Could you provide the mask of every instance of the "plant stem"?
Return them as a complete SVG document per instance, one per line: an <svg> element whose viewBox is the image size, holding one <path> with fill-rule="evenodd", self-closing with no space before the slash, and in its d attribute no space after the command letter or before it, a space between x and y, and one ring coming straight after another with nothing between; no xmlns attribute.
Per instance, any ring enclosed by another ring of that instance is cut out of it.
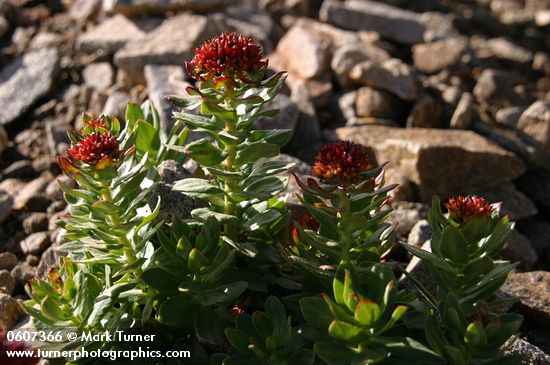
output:
<svg viewBox="0 0 550 365"><path fill-rule="evenodd" d="M340 232L341 254L341 260L344 262L350 262L350 252L352 247L353 239L350 234L345 231L341 226L344 222L348 222L352 215L350 208L350 201L348 196L345 190L340 188L339 195L340 200L339 205L339 212L340 216L339 227Z"/></svg>

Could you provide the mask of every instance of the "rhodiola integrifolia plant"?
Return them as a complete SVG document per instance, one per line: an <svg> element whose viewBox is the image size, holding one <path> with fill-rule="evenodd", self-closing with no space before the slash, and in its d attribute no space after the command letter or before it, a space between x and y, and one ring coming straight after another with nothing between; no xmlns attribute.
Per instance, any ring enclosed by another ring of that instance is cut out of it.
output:
<svg viewBox="0 0 550 365"><path fill-rule="evenodd" d="M32 281L26 286L30 299L25 306L40 328L101 332L116 330L154 332L162 339L164 349L181 340L192 350L193 364L481 364L520 363L518 358L504 356L505 342L518 330L522 318L513 314L494 314L494 308L505 303L491 297L515 265L494 259L513 227L506 217L500 219L497 207L478 197L457 197L446 202L447 215L436 198L429 217L432 229L431 252L403 244L412 254L418 256L438 286L433 294L408 272L427 304L415 300L415 295L398 288L398 264L390 261L388 254L394 244L393 226L385 222L391 212L388 193L394 186L384 184L384 166L376 166L365 147L345 140L320 148L309 178L295 177L303 192L298 196L306 211L297 222L292 222L282 193L292 164L274 159L291 136L291 130L254 130L256 119L275 115L277 111L264 108L278 93L285 80L283 72L265 78L267 63L257 42L245 36L225 33L203 43L185 67L196 84L187 88L187 95L166 97L181 110L174 114L175 122L170 132L161 131L157 112L150 103L128 106L123 129L116 118L85 116L83 131L69 133L72 144L66 156L58 158L63 172L77 181L79 188L62 187L71 212L60 224L67 232L61 249L69 254L45 278ZM168 222L157 219L162 199L154 207L149 205L158 180L157 165L168 159L180 162L192 158L198 167L192 177L175 182L174 190L205 202L187 217L174 215ZM57 348L107 349L133 346L103 341L69 342L45 344ZM188 132L200 132L204 138L187 143ZM82 358L77 363L95 362Z"/></svg>

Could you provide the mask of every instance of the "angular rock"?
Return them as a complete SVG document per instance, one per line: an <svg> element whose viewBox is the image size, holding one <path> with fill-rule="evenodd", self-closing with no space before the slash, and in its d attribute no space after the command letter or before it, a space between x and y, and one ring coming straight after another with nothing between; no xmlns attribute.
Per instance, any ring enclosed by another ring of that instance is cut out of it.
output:
<svg viewBox="0 0 550 365"><path fill-rule="evenodd" d="M16 195L14 201L14 209L18 210L37 211L44 211L51 202L51 200L45 196L44 191L46 187L51 180L48 176L42 176L35 179L25 185Z"/></svg>
<svg viewBox="0 0 550 365"><path fill-rule="evenodd" d="M291 99L297 103L301 103L305 102L313 104L317 108L323 108L328 105L332 96L333 90L332 80L329 74L325 74L318 78L305 80L295 77L289 73L288 75L287 81L291 90Z"/></svg>
<svg viewBox="0 0 550 365"><path fill-rule="evenodd" d="M61 174L56 177L56 179L51 181L46 188L45 192L47 196L54 200L58 201L63 200L63 191L61 190L60 183L70 188L77 188L76 180L70 178L64 174Z"/></svg>
<svg viewBox="0 0 550 365"><path fill-rule="evenodd" d="M59 261L59 257L66 255L62 252L61 252L55 247L51 246L42 253L39 264L38 264L36 273L37 277L44 277L49 271L53 267L58 267Z"/></svg>
<svg viewBox="0 0 550 365"><path fill-rule="evenodd" d="M508 215L512 221L517 221L536 215L538 211L533 201L523 194L522 192L518 191L513 183L507 183L479 191L473 192L476 194L485 198L491 202L502 202L501 210L500 211L501 215Z"/></svg>
<svg viewBox="0 0 550 365"><path fill-rule="evenodd" d="M168 12L190 11L193 12L205 12L223 8L236 2L236 0L109 0L104 1L103 10L110 12L114 12L129 15L160 14Z"/></svg>
<svg viewBox="0 0 550 365"><path fill-rule="evenodd" d="M18 260L17 256L10 252L0 252L0 270L11 270L12 268L18 264Z"/></svg>
<svg viewBox="0 0 550 365"><path fill-rule="evenodd" d="M533 53L517 44L503 37L498 38L494 38L487 40L484 44L489 50L492 54L498 58L506 60L524 64L532 62L533 58Z"/></svg>
<svg viewBox="0 0 550 365"><path fill-rule="evenodd" d="M544 220L539 217L534 217L518 222L518 230L528 238L534 248L540 256L546 256L546 254L550 252L550 224L548 221Z"/></svg>
<svg viewBox="0 0 550 365"><path fill-rule="evenodd" d="M290 141L285 147L298 153L304 150L304 146L314 146L320 142L321 138L320 123L317 117L315 109L312 103L306 102L299 102L297 105L300 112L294 128L294 133Z"/></svg>
<svg viewBox="0 0 550 365"><path fill-rule="evenodd" d="M28 235L38 232L45 231L48 229L48 215L45 213L33 213L23 219L22 224L24 232Z"/></svg>
<svg viewBox="0 0 550 365"><path fill-rule="evenodd" d="M114 60L116 65L120 67L132 70L142 70L146 64L181 64L185 60L191 59L195 48L199 45L199 43L210 36L212 31L207 18L203 16L189 14L185 13L167 19L158 27L141 39L133 40L127 44L115 54Z"/></svg>
<svg viewBox="0 0 550 365"><path fill-rule="evenodd" d="M547 213L550 212L550 172L545 170L540 169L538 170L529 171L517 180L516 179L516 184L520 190L530 198L539 208Z"/></svg>
<svg viewBox="0 0 550 365"><path fill-rule="evenodd" d="M514 87L522 81L510 73L505 71L490 69L485 69L480 75L474 88L473 93L477 100L483 105L490 106L491 110L495 111L503 107L516 106L525 104L524 98L515 91Z"/></svg>
<svg viewBox="0 0 550 365"><path fill-rule="evenodd" d="M422 43L425 29L425 25L422 23L418 14L378 2L363 0L348 0L344 2L331 0L324 1L320 11L320 18L321 20L345 29L355 30L372 31L379 33L382 37L394 41L405 44L409 44Z"/></svg>
<svg viewBox="0 0 550 365"><path fill-rule="evenodd" d="M60 34L48 32L40 32L32 39L29 45L29 50L41 50L39 49L58 47L64 42L63 38Z"/></svg>
<svg viewBox="0 0 550 365"><path fill-rule="evenodd" d="M397 186L389 192L392 201L396 202L405 201L415 201L415 189L411 181L408 176L404 174L401 170L397 169L390 169L385 172L385 176L387 184L397 184Z"/></svg>
<svg viewBox="0 0 550 365"><path fill-rule="evenodd" d="M131 100L129 94L123 91L116 91L109 96L106 101L103 107L102 114L107 115L124 116L125 111L128 104Z"/></svg>
<svg viewBox="0 0 550 365"><path fill-rule="evenodd" d="M505 283L500 290L511 296L516 296L520 298L520 301L514 305L514 310L524 315L526 319L534 321L542 326L550 326L550 272L542 271L532 271L534 272L516 273L510 273Z"/></svg>
<svg viewBox="0 0 550 365"><path fill-rule="evenodd" d="M18 301L6 294L0 293L0 329L5 331L9 330L19 321L26 315L26 313Z"/></svg>
<svg viewBox="0 0 550 365"><path fill-rule="evenodd" d="M179 192L172 190L175 182L183 179L192 177L192 175L181 166L178 162L171 160L166 160L159 165L158 169L161 179L156 188L150 200L150 205L155 207L159 197L162 203L158 218L170 222L173 215L177 215L180 219L186 219L191 217L191 211L196 208L203 207L207 205L204 201L187 196Z"/></svg>
<svg viewBox="0 0 550 365"><path fill-rule="evenodd" d="M15 178L27 178L36 174L32 166L32 161L28 160L19 160L14 162L3 170L1 174L4 179Z"/></svg>
<svg viewBox="0 0 550 365"><path fill-rule="evenodd" d="M441 106L436 102L434 98L427 94L422 94L415 103L407 119L406 124L407 128L434 128L439 126L442 112Z"/></svg>
<svg viewBox="0 0 550 365"><path fill-rule="evenodd" d="M402 237L406 237L417 222L427 218L428 210L427 206L421 203L403 202L400 202L392 204L393 209L388 222L397 224L395 232L399 234Z"/></svg>
<svg viewBox="0 0 550 365"><path fill-rule="evenodd" d="M44 49L37 51L29 52L13 61L2 69L0 73L0 105L4 106L0 109L0 124L5 125L9 124L15 120L30 108L35 102L48 93L54 84L55 77L58 69L59 57L59 52L55 49Z"/></svg>
<svg viewBox="0 0 550 365"><path fill-rule="evenodd" d="M49 236L46 232L39 232L29 235L27 238L20 242L20 246L23 253L27 255L32 254L40 254L50 245L50 241Z"/></svg>
<svg viewBox="0 0 550 365"><path fill-rule="evenodd" d="M474 104L474 100L471 93L466 92L462 94L462 95L452 116L450 122L450 127L454 129L467 129L470 125L472 118Z"/></svg>
<svg viewBox="0 0 550 365"><path fill-rule="evenodd" d="M87 66L82 72L85 84L100 92L105 93L108 89L113 83L114 79L114 72L112 67L109 62L102 62L100 63L93 63Z"/></svg>
<svg viewBox="0 0 550 365"><path fill-rule="evenodd" d="M70 16L74 19L78 21L83 22L89 19L94 15L100 10L102 1L100 0L76 0L72 5L69 11Z"/></svg>
<svg viewBox="0 0 550 365"><path fill-rule="evenodd" d="M525 340L516 337L511 347L505 351L507 355L527 355L527 360L522 361L522 365L541 365L550 364L550 355L547 354L538 347Z"/></svg>
<svg viewBox="0 0 550 365"><path fill-rule="evenodd" d="M15 288L15 281L8 270L0 270L0 293L11 295L13 292Z"/></svg>
<svg viewBox="0 0 550 365"><path fill-rule="evenodd" d="M356 115L360 117L370 117L394 120L400 115L400 102L398 98L388 92L383 90L379 90L366 86L358 89L357 91L355 103Z"/></svg>
<svg viewBox="0 0 550 365"><path fill-rule="evenodd" d="M332 56L330 65L340 86L344 88L352 85L353 81L349 78L349 74L355 65L364 61L371 60L378 62L382 62L391 58L388 52L370 43L365 43L359 44L353 43L351 44L346 44L335 49Z"/></svg>
<svg viewBox="0 0 550 365"><path fill-rule="evenodd" d="M432 231L429 222L425 219L418 221L411 229L408 235L407 239L407 243L410 245L420 247L426 242L431 239Z"/></svg>
<svg viewBox="0 0 550 365"><path fill-rule="evenodd" d="M13 199L10 194L7 193L3 191L0 191L0 224L2 224L12 212L13 203Z"/></svg>
<svg viewBox="0 0 550 365"><path fill-rule="evenodd" d="M46 138L50 154L51 159L55 160L56 156L63 155L69 147L70 140L67 135L67 131L72 129L71 125L62 121L50 121L46 122Z"/></svg>
<svg viewBox="0 0 550 365"><path fill-rule="evenodd" d="M520 268L524 270L529 270L538 260L538 256L531 244L528 238L517 231L513 231L504 247L500 253L500 254L505 260L509 260L513 262L520 262Z"/></svg>
<svg viewBox="0 0 550 365"><path fill-rule="evenodd" d="M161 122L161 128L166 131L173 125L173 121L172 114L175 109L173 105L166 100L165 96L170 95L182 95L186 94L185 88L191 85L185 79L185 75L182 66L170 65L146 65L144 71L149 93L149 98L158 110Z"/></svg>
<svg viewBox="0 0 550 365"><path fill-rule="evenodd" d="M26 262L21 262L14 267L11 271L12 276L15 280L17 286L23 287L27 281L36 277L36 267L31 266Z"/></svg>
<svg viewBox="0 0 550 365"><path fill-rule="evenodd" d="M275 53L269 59L277 58L273 62L277 63L294 75L299 78L306 79L314 78L321 75L328 69L329 59L329 49L332 43L319 32L315 31L299 22L289 30L281 39L278 44Z"/></svg>
<svg viewBox="0 0 550 365"><path fill-rule="evenodd" d="M141 39L146 35L136 24L124 16L120 15L115 15L98 25L98 26L87 31L78 37L77 42L78 49L84 52L95 52L102 49L106 54L113 54L117 51L122 48L130 41L136 42Z"/></svg>
<svg viewBox="0 0 550 365"><path fill-rule="evenodd" d="M550 104L543 101L537 101L528 108L525 111L521 116L518 122L518 129L539 143L546 151L550 152Z"/></svg>
<svg viewBox="0 0 550 365"><path fill-rule="evenodd" d="M353 119L357 117L356 112L356 107L357 91L353 90L351 91L347 91L337 95L336 94L333 107L335 109L332 114L335 114L338 119L338 122L345 124L348 120Z"/></svg>
<svg viewBox="0 0 550 365"><path fill-rule="evenodd" d="M358 83L387 91L394 94L404 100L409 101L415 100L418 92L414 73L409 66L398 59L391 59L381 63L377 63L370 61L365 61L358 64L350 71L350 79Z"/></svg>
<svg viewBox="0 0 550 365"><path fill-rule="evenodd" d="M518 123L521 116L526 109L525 107L511 107L507 108L499 109L495 115L495 120L499 123L511 128L517 128Z"/></svg>
<svg viewBox="0 0 550 365"><path fill-rule="evenodd" d="M390 165L399 169L418 185L420 196L423 201L430 201L435 192L443 199L459 192L465 192L482 189L497 185L513 180L525 172L525 164L513 154L504 150L482 137L470 131L426 129L420 128L406 129L377 126L362 126L355 128L346 127L335 130L337 137L342 140L349 139L372 148L376 154L376 158L380 162L390 161Z"/></svg>
<svg viewBox="0 0 550 365"><path fill-rule="evenodd" d="M460 62L462 58L466 53L468 46L467 42L463 39L459 38L450 38L429 43L413 45L412 50L413 62L416 70L423 73L435 73L452 67Z"/></svg>

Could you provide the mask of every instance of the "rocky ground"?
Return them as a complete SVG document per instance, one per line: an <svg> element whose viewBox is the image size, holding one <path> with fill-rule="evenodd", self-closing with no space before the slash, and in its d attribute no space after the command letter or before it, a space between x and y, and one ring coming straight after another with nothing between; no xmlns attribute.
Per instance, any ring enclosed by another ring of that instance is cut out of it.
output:
<svg viewBox="0 0 550 365"><path fill-rule="evenodd" d="M10 327L23 316L14 298L22 296L25 281L46 271L56 260L56 247L63 238L54 221L67 212L56 179L71 184L58 170L54 158L68 148L65 130L78 128L80 113L123 115L125 104L150 98L160 108L165 127L170 125L171 108L162 96L182 93L190 82L182 66L202 40L223 31L237 31L259 39L270 59L270 70L288 70L287 89L272 103L283 112L277 119L260 121L259 128L293 128L296 132L285 152L299 163L299 171L306 173L318 145L337 139L350 139L369 146L378 163L389 161L387 181L400 184L394 193L395 221L399 221L398 234L410 243L422 245L430 234L426 220L427 205L435 192L444 198L457 193L475 193L503 203L503 211L518 223L502 257L520 262L517 272L511 275L502 292L522 298L512 309L526 316L521 336L530 342L518 342L519 352L533 344L550 353L550 129L550 0L382 0L255 0L3 0L0 7L0 327ZM541 353L531 363L550 364L550 358ZM396 258L406 261L403 251L394 253Z"/></svg>

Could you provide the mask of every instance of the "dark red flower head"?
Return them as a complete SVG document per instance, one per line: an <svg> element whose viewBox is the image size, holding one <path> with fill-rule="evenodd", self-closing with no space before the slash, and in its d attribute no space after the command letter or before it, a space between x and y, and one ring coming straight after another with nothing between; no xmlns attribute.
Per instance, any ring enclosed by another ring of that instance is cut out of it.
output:
<svg viewBox="0 0 550 365"><path fill-rule="evenodd" d="M23 342L13 341L8 341L7 338L6 332L0 329L0 364L5 365L32 365L37 364L40 359L34 356L36 355L36 351ZM25 355L20 357L8 356L7 351L25 351Z"/></svg>
<svg viewBox="0 0 550 365"><path fill-rule="evenodd" d="M324 182L341 186L348 186L349 184L357 182L361 180L360 174L367 171L371 164L367 154L367 150L364 146L347 141L324 145L319 151L312 169L312 175L321 178Z"/></svg>
<svg viewBox="0 0 550 365"><path fill-rule="evenodd" d="M108 132L101 133L97 132L86 135L69 149L67 153L69 160L73 163L76 161L80 161L89 164L95 164L107 157L111 159L117 158L120 154L119 146L119 142L116 137L113 136Z"/></svg>
<svg viewBox="0 0 550 365"><path fill-rule="evenodd" d="M236 33L223 33L210 40L205 41L202 46L196 49L194 58L186 64L187 69L190 75L197 80L202 81L209 81L215 78L228 78L233 80L237 78L247 83L251 83L250 77L254 78L254 74L265 69L268 61L262 60L262 51L260 46L252 39Z"/></svg>
<svg viewBox="0 0 550 365"><path fill-rule="evenodd" d="M490 218L494 209L492 205L488 203L485 198L475 196L458 196L449 199L445 206L448 209L450 217L455 221L459 223L466 223L474 219L481 219Z"/></svg>

